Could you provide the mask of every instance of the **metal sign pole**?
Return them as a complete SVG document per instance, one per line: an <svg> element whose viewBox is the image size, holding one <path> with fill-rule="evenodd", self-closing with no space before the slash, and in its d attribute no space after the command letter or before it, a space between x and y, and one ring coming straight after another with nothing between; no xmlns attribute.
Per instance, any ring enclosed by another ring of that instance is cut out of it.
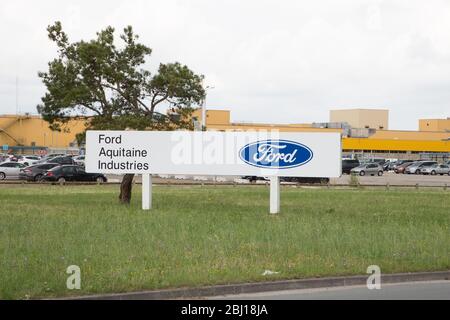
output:
<svg viewBox="0 0 450 320"><path fill-rule="evenodd" d="M151 174L145 173L143 174L142 175L142 208L143 210L147 210L151 209L152 205L152 179Z"/></svg>
<svg viewBox="0 0 450 320"><path fill-rule="evenodd" d="M271 177L270 178L270 214L278 214L280 211L280 181L278 176L273 176Z"/></svg>

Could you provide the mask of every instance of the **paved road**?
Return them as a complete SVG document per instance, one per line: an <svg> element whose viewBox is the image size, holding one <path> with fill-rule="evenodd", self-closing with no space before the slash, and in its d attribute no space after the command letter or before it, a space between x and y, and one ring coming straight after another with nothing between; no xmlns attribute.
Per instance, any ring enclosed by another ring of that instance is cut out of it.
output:
<svg viewBox="0 0 450 320"><path fill-rule="evenodd" d="M390 186L402 185L413 186L417 184L420 186L443 186L446 184L450 187L450 176L411 175L403 174L396 174L392 172L389 172L380 177L376 176L369 176L357 177L361 185L386 185L388 182ZM246 184L250 182L246 180L240 179L240 177L234 176L221 177L209 176L169 176L164 176L164 178L155 177L154 181L158 183L181 183L186 182L190 183L194 182L201 183L201 181L214 181L216 178L217 183L224 182L234 182ZM332 178L330 184L339 184L348 185L350 181L350 175L344 175L339 178ZM108 175L108 180L112 182L120 182L122 177L119 175ZM138 183L142 180L139 174L135 178ZM259 181L256 183L268 183L264 181Z"/></svg>
<svg viewBox="0 0 450 320"><path fill-rule="evenodd" d="M256 300L400 300L418 300L422 299L437 300L450 300L450 281L442 281L412 282L397 284L386 284L382 285L380 290L370 290L365 286L356 286L325 288L279 291L249 294L219 296L210 298L214 300L243 300L247 299Z"/></svg>

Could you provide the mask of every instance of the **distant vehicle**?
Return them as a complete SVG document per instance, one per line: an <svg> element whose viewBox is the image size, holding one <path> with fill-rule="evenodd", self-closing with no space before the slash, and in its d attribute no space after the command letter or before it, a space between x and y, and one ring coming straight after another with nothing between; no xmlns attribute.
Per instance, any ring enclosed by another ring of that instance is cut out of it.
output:
<svg viewBox="0 0 450 320"><path fill-rule="evenodd" d="M385 164L384 163L383 167L385 171L393 171L395 166L396 166L399 160L397 159L390 159L388 160L387 160Z"/></svg>
<svg viewBox="0 0 450 320"><path fill-rule="evenodd" d="M318 183L319 184L327 184L330 180L329 178L323 177L280 177L280 181L292 182L299 183L314 184Z"/></svg>
<svg viewBox="0 0 450 320"><path fill-rule="evenodd" d="M40 157L31 155L23 155L18 157L18 162L24 164L25 166L29 166L34 164L38 162L40 159Z"/></svg>
<svg viewBox="0 0 450 320"><path fill-rule="evenodd" d="M66 156L66 154L64 153L49 153L51 154L47 154L46 157L48 158L52 158L62 156Z"/></svg>
<svg viewBox="0 0 450 320"><path fill-rule="evenodd" d="M11 154L7 154L3 156L4 160L4 161L1 162L12 161L17 162L18 160L18 156Z"/></svg>
<svg viewBox="0 0 450 320"><path fill-rule="evenodd" d="M443 175L450 175L450 166L446 164L433 164L435 165L428 166L421 168L420 172L423 174L438 175L436 174Z"/></svg>
<svg viewBox="0 0 450 320"><path fill-rule="evenodd" d="M55 163L47 163L43 164L39 164L26 167L20 170L19 177L19 179L23 180L32 181L40 181L43 176L46 172L47 171L57 166L59 166L59 164Z"/></svg>
<svg viewBox="0 0 450 320"><path fill-rule="evenodd" d="M397 174L401 174L405 173L406 168L416 162L412 161L408 161L394 167L394 172Z"/></svg>
<svg viewBox="0 0 450 320"><path fill-rule="evenodd" d="M53 158L58 157L65 156L65 154L55 153L51 153L53 154L48 154L41 158L38 163L44 163Z"/></svg>
<svg viewBox="0 0 450 320"><path fill-rule="evenodd" d="M380 164L376 163L367 163L351 169L351 174L356 174L361 176L370 175L375 175L382 176L384 171L383 172L383 168Z"/></svg>
<svg viewBox="0 0 450 320"><path fill-rule="evenodd" d="M410 174L420 174L422 168L427 167L438 163L435 161L417 161L419 162L415 162L409 166L405 169L405 173Z"/></svg>
<svg viewBox="0 0 450 320"><path fill-rule="evenodd" d="M58 166L53 168L46 172L42 179L44 181L56 181L62 183L68 181L96 181L102 183L107 182L107 178L103 174L97 173L86 173L84 168L74 165L64 165Z"/></svg>
<svg viewBox="0 0 450 320"><path fill-rule="evenodd" d="M381 165L383 165L386 161L386 159L384 158L370 158L369 160L368 158L368 163L377 163Z"/></svg>
<svg viewBox="0 0 450 320"><path fill-rule="evenodd" d="M85 164L85 157L84 155L81 155L77 156L73 156L72 159L76 162L74 163L80 166L83 166L84 168Z"/></svg>
<svg viewBox="0 0 450 320"><path fill-rule="evenodd" d="M11 179L18 179L19 177L20 169L27 167L21 163L8 161L9 162L4 162L0 164L0 180Z"/></svg>
<svg viewBox="0 0 450 320"><path fill-rule="evenodd" d="M390 169L395 171L396 168L401 165L405 163L411 163L414 161L412 160L398 160L396 161L391 163L392 168Z"/></svg>
<svg viewBox="0 0 450 320"><path fill-rule="evenodd" d="M76 164L73 158L69 156L59 156L47 160L46 163L57 163L61 165L72 165Z"/></svg>
<svg viewBox="0 0 450 320"><path fill-rule="evenodd" d="M359 166L360 164L359 160L353 159L343 159L342 162L342 173L350 174L351 169L352 169Z"/></svg>
<svg viewBox="0 0 450 320"><path fill-rule="evenodd" d="M310 184L319 183L324 184L328 183L330 179L329 178L311 177L280 177L280 181L283 182L287 182L306 183ZM258 180L264 180L262 181L269 180L265 177L257 176L243 176L242 179L245 179L250 181L251 182L255 182Z"/></svg>

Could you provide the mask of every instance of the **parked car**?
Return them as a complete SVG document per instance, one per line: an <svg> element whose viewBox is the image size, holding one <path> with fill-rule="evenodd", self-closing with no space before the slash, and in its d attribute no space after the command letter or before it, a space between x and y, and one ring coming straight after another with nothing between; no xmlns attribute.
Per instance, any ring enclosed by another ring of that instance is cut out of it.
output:
<svg viewBox="0 0 450 320"><path fill-rule="evenodd" d="M420 172L423 174L438 175L436 174L443 175L450 175L450 166L446 164L433 164L435 165L428 166L421 168Z"/></svg>
<svg viewBox="0 0 450 320"><path fill-rule="evenodd" d="M351 169L352 169L359 166L360 164L359 160L353 159L343 159L342 162L342 173L350 174Z"/></svg>
<svg viewBox="0 0 450 320"><path fill-rule="evenodd" d="M9 156L6 154L0 154L0 163L8 161L6 160L8 159L9 161Z"/></svg>
<svg viewBox="0 0 450 320"><path fill-rule="evenodd" d="M43 176L46 172L47 171L57 166L59 166L59 164L55 163L47 163L43 164L39 164L26 167L20 170L19 177L19 179L23 180L32 181L40 181Z"/></svg>
<svg viewBox="0 0 450 320"><path fill-rule="evenodd" d="M47 160L46 163L57 163L61 165L74 165L76 164L72 157L68 156L59 156Z"/></svg>
<svg viewBox="0 0 450 320"><path fill-rule="evenodd" d="M393 171L394 169L394 167L399 160L397 159L388 159L383 166L384 170L387 171Z"/></svg>
<svg viewBox="0 0 450 320"><path fill-rule="evenodd" d="M382 166L384 171L389 171L392 164L390 160L387 160Z"/></svg>
<svg viewBox="0 0 450 320"><path fill-rule="evenodd" d="M0 180L9 179L18 179L19 177L20 169L27 167L23 164L17 162L13 162L9 161L8 162L4 162L0 164Z"/></svg>
<svg viewBox="0 0 450 320"><path fill-rule="evenodd" d="M7 154L3 156L3 161L1 162L5 162L10 161L17 162L18 160L18 156L17 156L13 154Z"/></svg>
<svg viewBox="0 0 450 320"><path fill-rule="evenodd" d="M40 159L40 157L32 155L23 155L18 157L18 162L24 164L25 166L29 166L34 164L37 163Z"/></svg>
<svg viewBox="0 0 450 320"><path fill-rule="evenodd" d="M438 163L435 161L417 161L419 162L415 162L409 166L405 168L405 173L410 174L420 174L422 168L427 167Z"/></svg>
<svg viewBox="0 0 450 320"><path fill-rule="evenodd" d="M251 182L256 182L258 180L266 180L266 178L257 176L243 176L240 178L247 180L249 180Z"/></svg>
<svg viewBox="0 0 450 320"><path fill-rule="evenodd" d="M83 166L84 168L85 164L85 157L84 155L81 155L77 156L73 156L72 159L76 162L74 163L80 166Z"/></svg>
<svg viewBox="0 0 450 320"><path fill-rule="evenodd" d="M404 174L407 167L416 162L412 161L408 161L394 167L394 172L397 174Z"/></svg>
<svg viewBox="0 0 450 320"><path fill-rule="evenodd" d="M291 182L302 183L313 184L317 183L324 184L328 183L331 179L324 177L280 177L280 182ZM257 180L261 180L265 181L269 180L269 177L255 176L243 176L240 178L248 180L251 182L256 182Z"/></svg>
<svg viewBox="0 0 450 320"><path fill-rule="evenodd" d="M88 181L107 182L107 178L103 174L97 173L86 173L84 168L74 165L64 165L58 166L53 168L46 172L42 178L43 181L55 181L59 182L72 181Z"/></svg>
<svg viewBox="0 0 450 320"><path fill-rule="evenodd" d="M384 171L383 172L383 168L380 164L372 162L373 163L367 163L351 169L351 174L357 174L361 176L368 175L375 175L382 176Z"/></svg>
<svg viewBox="0 0 450 320"><path fill-rule="evenodd" d="M280 177L280 181L293 182L297 183L314 184L327 184L330 180L329 178L323 177Z"/></svg>
<svg viewBox="0 0 450 320"><path fill-rule="evenodd" d="M370 158L369 161L369 163L377 163L381 165L384 165L382 164L386 163L386 159L384 158Z"/></svg>
<svg viewBox="0 0 450 320"><path fill-rule="evenodd" d="M38 163L42 163L49 162L47 161L56 157L60 157L65 156L65 154L55 153L51 153L53 154L48 154L41 158L38 162Z"/></svg>
<svg viewBox="0 0 450 320"><path fill-rule="evenodd" d="M395 170L397 167L406 163L411 163L415 161L411 160L398 160L392 163L391 164L391 168L392 166L391 170L392 170L396 171Z"/></svg>

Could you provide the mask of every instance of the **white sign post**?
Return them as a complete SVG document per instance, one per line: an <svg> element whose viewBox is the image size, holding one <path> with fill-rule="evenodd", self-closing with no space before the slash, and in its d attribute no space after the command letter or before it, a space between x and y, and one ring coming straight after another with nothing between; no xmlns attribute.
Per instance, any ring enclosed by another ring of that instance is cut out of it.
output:
<svg viewBox="0 0 450 320"><path fill-rule="evenodd" d="M86 172L93 172L119 174L131 173L142 174L142 207L145 211L151 208L151 174L256 176L270 177L270 213L278 213L280 209L280 177L339 177L341 173L341 133L290 133L275 131L256 131L236 132L196 131L86 131Z"/></svg>
<svg viewBox="0 0 450 320"><path fill-rule="evenodd" d="M142 208L143 210L147 210L151 209L152 205L152 178L150 174L146 173L142 174Z"/></svg>
<svg viewBox="0 0 450 320"><path fill-rule="evenodd" d="M270 178L270 214L275 214L279 213L280 209L280 184L279 177L277 176L273 176L271 177Z"/></svg>

